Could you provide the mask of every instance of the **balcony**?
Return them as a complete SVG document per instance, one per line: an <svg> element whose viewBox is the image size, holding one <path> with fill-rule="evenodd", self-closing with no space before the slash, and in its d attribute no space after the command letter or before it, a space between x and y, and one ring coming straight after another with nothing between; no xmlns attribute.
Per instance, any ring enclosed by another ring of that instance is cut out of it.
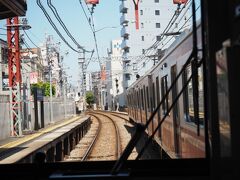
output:
<svg viewBox="0 0 240 180"><path fill-rule="evenodd" d="M132 66L128 64L126 64L123 70L123 74L132 74L133 70L132 71Z"/></svg>
<svg viewBox="0 0 240 180"><path fill-rule="evenodd" d="M129 46L127 41L125 40L124 40L121 45L121 48L125 50L129 49Z"/></svg>
<svg viewBox="0 0 240 180"><path fill-rule="evenodd" d="M127 19L125 14L123 14L120 19L120 23L121 25L126 24L129 22Z"/></svg>
<svg viewBox="0 0 240 180"><path fill-rule="evenodd" d="M121 30L121 37L126 38L129 36L129 30L125 27L124 26Z"/></svg>
<svg viewBox="0 0 240 180"><path fill-rule="evenodd" d="M26 0L8 0L4 1L0 1L0 19L4 19L17 16L25 16L27 8Z"/></svg>
<svg viewBox="0 0 240 180"><path fill-rule="evenodd" d="M127 13L128 8L126 8L124 3L123 1L119 7L120 13Z"/></svg>

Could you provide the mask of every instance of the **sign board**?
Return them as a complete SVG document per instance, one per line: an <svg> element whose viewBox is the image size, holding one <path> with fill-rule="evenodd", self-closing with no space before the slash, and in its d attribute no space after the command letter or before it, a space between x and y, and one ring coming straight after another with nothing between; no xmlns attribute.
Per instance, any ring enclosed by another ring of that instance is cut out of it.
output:
<svg viewBox="0 0 240 180"><path fill-rule="evenodd" d="M43 98L44 94L43 96L43 90L41 89L37 89L37 101L43 101Z"/></svg>
<svg viewBox="0 0 240 180"><path fill-rule="evenodd" d="M31 72L30 75L30 84L33 84L38 83L38 72Z"/></svg>

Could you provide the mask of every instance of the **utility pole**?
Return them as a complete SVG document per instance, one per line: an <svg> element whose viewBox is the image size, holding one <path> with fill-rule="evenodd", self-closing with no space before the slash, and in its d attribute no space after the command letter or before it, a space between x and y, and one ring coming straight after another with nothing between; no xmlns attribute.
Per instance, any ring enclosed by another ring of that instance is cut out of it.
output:
<svg viewBox="0 0 240 180"><path fill-rule="evenodd" d="M22 136L22 123L21 106L22 102L21 95L21 73L20 54L19 33L20 28L25 30L31 28L27 24L19 23L19 19L18 17L14 17L12 18L8 18L7 21L7 32L8 54L8 66L9 78L10 100L10 113L11 123L10 121L11 129L11 136Z"/></svg>
<svg viewBox="0 0 240 180"><path fill-rule="evenodd" d="M80 97L81 95L83 100L85 98L86 88L86 70L85 55L85 50L83 50L79 49L79 55L78 59L79 69L79 87ZM85 108L85 104L83 104L84 109Z"/></svg>
<svg viewBox="0 0 240 180"><path fill-rule="evenodd" d="M50 44L50 38L46 40L46 50L47 54L46 55L48 63L49 78L50 90L50 123L51 123L55 122L53 120L53 102L52 95L53 97L52 86L52 60L50 56L50 52L51 53L49 50L50 46L49 48Z"/></svg>
<svg viewBox="0 0 240 180"><path fill-rule="evenodd" d="M65 120L67 118L67 114L66 101L66 88L65 83L67 83L66 78L64 75L63 80L64 78L63 83L63 89L64 103L64 112Z"/></svg>
<svg viewBox="0 0 240 180"><path fill-rule="evenodd" d="M49 77L50 91L50 115L51 119L50 117L50 123L53 123L53 107L52 104L53 106L53 102L52 95L53 95L52 90L52 69L51 64L50 62L49 71Z"/></svg>

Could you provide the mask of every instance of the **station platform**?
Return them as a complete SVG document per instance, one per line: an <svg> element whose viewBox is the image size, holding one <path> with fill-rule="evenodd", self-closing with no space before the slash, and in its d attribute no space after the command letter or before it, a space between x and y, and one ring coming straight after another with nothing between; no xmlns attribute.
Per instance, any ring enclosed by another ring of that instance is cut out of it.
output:
<svg viewBox="0 0 240 180"><path fill-rule="evenodd" d="M27 161L31 162L35 161L33 155L39 151L47 153L50 148L55 148L56 144L63 144L65 139L67 143L67 150L64 151L67 153L74 147L75 142L72 142L80 139L84 134L86 132L89 125L89 116L82 115L80 116L76 116L66 120L60 121L56 123L51 124L48 126L37 131L34 131L25 135L21 137L10 137L6 139L0 141L0 164L4 164L15 163L21 161L25 157L29 156ZM61 151L62 156L65 155ZM62 159L62 157L58 159Z"/></svg>

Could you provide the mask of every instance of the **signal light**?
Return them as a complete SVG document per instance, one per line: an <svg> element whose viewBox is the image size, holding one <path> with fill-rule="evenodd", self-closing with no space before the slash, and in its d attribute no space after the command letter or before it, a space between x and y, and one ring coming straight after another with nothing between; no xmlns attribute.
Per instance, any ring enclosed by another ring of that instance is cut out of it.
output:
<svg viewBox="0 0 240 180"><path fill-rule="evenodd" d="M99 4L99 0L86 0L84 1L88 4L90 4L94 5Z"/></svg>
<svg viewBox="0 0 240 180"><path fill-rule="evenodd" d="M119 79L115 79L116 84L116 88L117 94L119 92L118 85L119 87L118 80Z"/></svg>
<svg viewBox="0 0 240 180"><path fill-rule="evenodd" d="M173 3L176 4L185 4L189 1L187 0L173 0Z"/></svg>

